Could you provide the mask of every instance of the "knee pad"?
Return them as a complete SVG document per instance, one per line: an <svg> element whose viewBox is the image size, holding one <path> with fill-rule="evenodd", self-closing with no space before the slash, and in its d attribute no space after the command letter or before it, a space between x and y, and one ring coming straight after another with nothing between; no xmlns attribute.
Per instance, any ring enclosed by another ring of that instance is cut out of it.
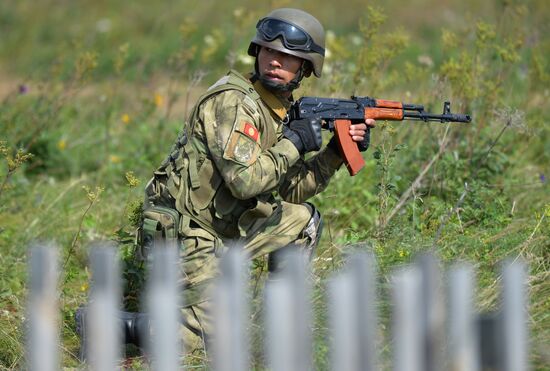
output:
<svg viewBox="0 0 550 371"><path fill-rule="evenodd" d="M313 205L309 203L303 204L309 209L311 213L311 217L302 232L302 236L309 239L310 243L308 245L312 252L318 244L320 240L323 228L323 221L322 217L320 213Z"/></svg>

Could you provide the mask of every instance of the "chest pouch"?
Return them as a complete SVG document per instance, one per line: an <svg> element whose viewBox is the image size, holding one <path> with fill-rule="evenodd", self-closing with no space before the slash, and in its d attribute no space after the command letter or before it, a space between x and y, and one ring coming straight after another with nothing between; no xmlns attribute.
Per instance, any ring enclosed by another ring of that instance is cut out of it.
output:
<svg viewBox="0 0 550 371"><path fill-rule="evenodd" d="M180 217L178 210L162 206L152 206L144 210L142 224L138 231L138 244L142 258L146 258L155 244L164 243L168 244L177 243L178 239L178 232Z"/></svg>

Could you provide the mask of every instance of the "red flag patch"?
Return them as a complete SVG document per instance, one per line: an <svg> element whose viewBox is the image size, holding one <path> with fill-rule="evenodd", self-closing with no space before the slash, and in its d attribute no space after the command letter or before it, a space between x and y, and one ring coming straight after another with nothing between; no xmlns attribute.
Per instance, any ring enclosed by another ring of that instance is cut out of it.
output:
<svg viewBox="0 0 550 371"><path fill-rule="evenodd" d="M257 142L258 140L259 135L259 131L251 124L247 122L244 123L243 133Z"/></svg>

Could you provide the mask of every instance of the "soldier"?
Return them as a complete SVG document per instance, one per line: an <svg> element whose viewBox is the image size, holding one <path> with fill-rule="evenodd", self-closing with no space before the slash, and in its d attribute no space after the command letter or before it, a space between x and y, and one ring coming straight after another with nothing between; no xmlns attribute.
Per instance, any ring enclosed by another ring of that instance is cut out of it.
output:
<svg viewBox="0 0 550 371"><path fill-rule="evenodd" d="M285 121L287 110L291 104L293 91L299 87L303 78L321 75L325 52L324 28L316 18L301 10L284 8L273 11L257 23L255 36L250 43L247 54L256 58L254 72L244 76L232 70L213 85L198 100L183 131L175 143L169 156L157 170L147 186L144 213L142 251L145 256L155 237L178 241L182 257L184 276L184 343L187 351L205 348L205 339L211 332L210 325L208 288L217 271L218 258L228 246L236 242L245 249L251 259L268 255L268 269L273 272L281 262L281 252L286 248L299 248L312 255L323 229L320 212L306 200L327 188L330 179L343 163L334 138L322 150L321 123L314 120ZM369 138L367 126L375 126L372 119L362 124L352 125L349 133L363 151L368 148ZM313 151L319 151L306 161L303 155Z"/></svg>

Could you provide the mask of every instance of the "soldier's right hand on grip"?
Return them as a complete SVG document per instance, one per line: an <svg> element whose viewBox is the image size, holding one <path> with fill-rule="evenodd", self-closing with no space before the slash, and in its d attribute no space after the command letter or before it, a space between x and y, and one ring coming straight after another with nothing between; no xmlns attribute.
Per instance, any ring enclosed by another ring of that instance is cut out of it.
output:
<svg viewBox="0 0 550 371"><path fill-rule="evenodd" d="M292 142L301 155L311 151L316 151L320 150L322 144L321 125L321 121L314 119L300 119L298 120L294 120L283 126L283 135Z"/></svg>

